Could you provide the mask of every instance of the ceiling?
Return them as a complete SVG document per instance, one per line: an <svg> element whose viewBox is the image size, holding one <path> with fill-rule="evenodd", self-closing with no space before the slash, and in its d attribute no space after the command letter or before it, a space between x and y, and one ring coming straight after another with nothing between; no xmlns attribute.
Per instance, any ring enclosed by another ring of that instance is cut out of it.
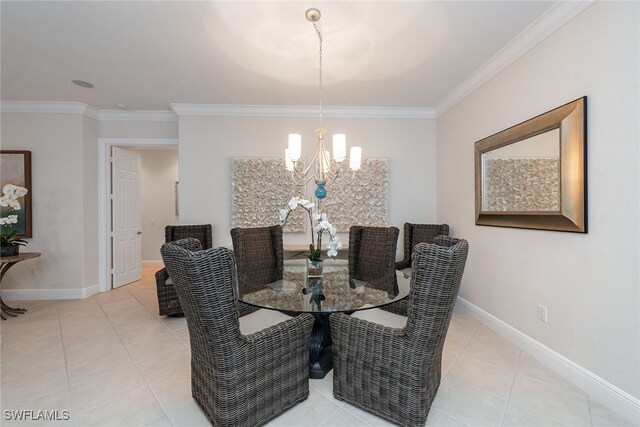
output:
<svg viewBox="0 0 640 427"><path fill-rule="evenodd" d="M123 103L133 110L168 110L170 103L232 104L240 105L318 105L318 40L311 24L304 17L307 8L316 7L322 11L321 28L323 33L324 104L334 106L433 107L556 3L552 1L387 1L299 1L215 1L35 2L1 1L0 6L1 67L0 92L2 101L72 101L86 103L102 109L113 109ZM96 85L91 90L71 84L72 79L85 80Z"/></svg>

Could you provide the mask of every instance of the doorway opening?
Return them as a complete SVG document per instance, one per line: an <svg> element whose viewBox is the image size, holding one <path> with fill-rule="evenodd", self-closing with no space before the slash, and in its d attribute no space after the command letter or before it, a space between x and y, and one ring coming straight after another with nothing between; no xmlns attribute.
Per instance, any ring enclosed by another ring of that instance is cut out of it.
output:
<svg viewBox="0 0 640 427"><path fill-rule="evenodd" d="M159 249L164 240L164 225L177 223L177 195L175 191L178 178L178 152L176 139L146 139L100 138L99 157L99 231L100 261L99 281L100 293L139 280L143 261L158 262L160 258Z"/></svg>

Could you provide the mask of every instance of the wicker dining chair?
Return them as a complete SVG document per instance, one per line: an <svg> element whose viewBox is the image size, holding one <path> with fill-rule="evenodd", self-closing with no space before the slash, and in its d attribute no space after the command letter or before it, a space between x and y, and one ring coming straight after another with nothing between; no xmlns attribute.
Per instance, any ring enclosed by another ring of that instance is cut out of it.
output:
<svg viewBox="0 0 640 427"><path fill-rule="evenodd" d="M235 261L233 252L226 248L215 248L194 253L172 243L162 245L161 254L181 300L188 326L191 346L191 378L192 396L214 426L229 427L262 425L298 403L307 399L309 391L308 375L309 345L311 331L314 319L311 314L303 314L249 335L243 335L240 331Z"/></svg>
<svg viewBox="0 0 640 427"><path fill-rule="evenodd" d="M159 315L176 316L183 316L183 311L178 296L175 290L166 268L163 268L155 273L156 285L159 309ZM170 225L165 227L165 243L172 242L187 238L193 238L198 240L200 245L200 249L208 249L213 246L212 231L211 223L202 225ZM188 248L192 251L197 249Z"/></svg>
<svg viewBox="0 0 640 427"><path fill-rule="evenodd" d="M261 290L263 286L283 278L283 262L284 258L283 241L283 231L280 225L267 227L247 228L234 228L230 230L237 267L238 281L240 296L249 293Z"/></svg>
<svg viewBox="0 0 640 427"><path fill-rule="evenodd" d="M403 260L396 263L396 269L400 270L411 267L411 256L413 248L420 242L432 243L437 236L441 235L448 236L449 234L449 224L419 224L405 223L403 232L404 248L404 256Z"/></svg>
<svg viewBox="0 0 640 427"><path fill-rule="evenodd" d="M439 236L433 244L421 243L416 247L412 260L413 271L408 302L408 317L402 317L376 309L360 311L353 315L370 316L377 310L380 318L392 316L401 321L384 322L395 326L388 326L339 313L332 314L330 320L333 349L334 379L333 385L334 397L382 417L403 426L424 426L433 400L440 384L442 351L464 269L468 251L467 240Z"/></svg>
<svg viewBox="0 0 640 427"><path fill-rule="evenodd" d="M352 226L349 231L349 248L348 261L350 278L365 281L373 288L386 291L391 299L399 293L395 268L395 258L399 229L395 227L378 227Z"/></svg>

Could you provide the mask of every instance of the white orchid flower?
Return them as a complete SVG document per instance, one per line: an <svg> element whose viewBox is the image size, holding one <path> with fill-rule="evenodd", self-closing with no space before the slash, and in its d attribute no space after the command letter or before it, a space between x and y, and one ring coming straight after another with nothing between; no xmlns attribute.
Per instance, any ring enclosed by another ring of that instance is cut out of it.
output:
<svg viewBox="0 0 640 427"><path fill-rule="evenodd" d="M6 222L9 224L14 224L18 222L18 216L16 215L9 215Z"/></svg>
<svg viewBox="0 0 640 427"><path fill-rule="evenodd" d="M15 191L14 193L16 198L19 198L25 196L28 192L27 188L16 186Z"/></svg>
<svg viewBox="0 0 640 427"><path fill-rule="evenodd" d="M3 196L1 197L0 198L0 206L3 207L8 207L9 205L9 200L10 200L7 196Z"/></svg>
<svg viewBox="0 0 640 427"><path fill-rule="evenodd" d="M312 216L312 218L314 221L318 221L321 217L320 213L314 212Z"/></svg>
<svg viewBox="0 0 640 427"><path fill-rule="evenodd" d="M3 188L3 190L4 194L10 197L13 197L16 189L18 187L12 184L6 184Z"/></svg>
<svg viewBox="0 0 640 427"><path fill-rule="evenodd" d="M331 226L331 225L326 219L326 217L320 221L318 225L322 230L328 230Z"/></svg>
<svg viewBox="0 0 640 427"><path fill-rule="evenodd" d="M304 199L300 199L299 202L300 205L306 209L311 209L314 207L314 203L312 203L309 201Z"/></svg>
<svg viewBox="0 0 640 427"><path fill-rule="evenodd" d="M321 220L323 221L327 221L327 215L326 213L322 213L321 216Z"/></svg>
<svg viewBox="0 0 640 427"><path fill-rule="evenodd" d="M19 210L21 209L21 205L20 204L17 200L11 199L8 200L9 207L10 207L15 210Z"/></svg>
<svg viewBox="0 0 640 427"><path fill-rule="evenodd" d="M292 210L296 209L299 203L299 197L295 196L297 197L292 197L288 203L289 208Z"/></svg>
<svg viewBox="0 0 640 427"><path fill-rule="evenodd" d="M331 237L334 238L335 238L337 231L336 227L334 226L330 226L332 227L328 228L328 232L329 232Z"/></svg>

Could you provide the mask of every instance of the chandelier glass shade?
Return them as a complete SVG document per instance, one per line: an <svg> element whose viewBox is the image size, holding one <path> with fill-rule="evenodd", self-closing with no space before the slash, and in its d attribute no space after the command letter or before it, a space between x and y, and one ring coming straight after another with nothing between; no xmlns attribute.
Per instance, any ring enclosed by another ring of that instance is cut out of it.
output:
<svg viewBox="0 0 640 427"><path fill-rule="evenodd" d="M360 168L362 151L360 147L352 147L348 159L346 155L346 134L333 134L333 157L325 147L325 136L328 130L321 127L315 130L317 138L316 152L308 166L302 160L302 135L297 133L289 133L288 138L288 146L285 150L285 160L286 168L291 174L293 181L298 185L305 185L313 179L316 185L315 196L319 199L323 199L326 195L325 185L329 181L335 181L341 173L341 169L347 169L340 166L348 160L350 174L347 183L352 181ZM305 16L313 25L319 40L319 64L320 122L322 126L323 114L322 110L323 106L322 57L322 34L318 27L318 22L321 15L318 9L313 8L306 11Z"/></svg>

